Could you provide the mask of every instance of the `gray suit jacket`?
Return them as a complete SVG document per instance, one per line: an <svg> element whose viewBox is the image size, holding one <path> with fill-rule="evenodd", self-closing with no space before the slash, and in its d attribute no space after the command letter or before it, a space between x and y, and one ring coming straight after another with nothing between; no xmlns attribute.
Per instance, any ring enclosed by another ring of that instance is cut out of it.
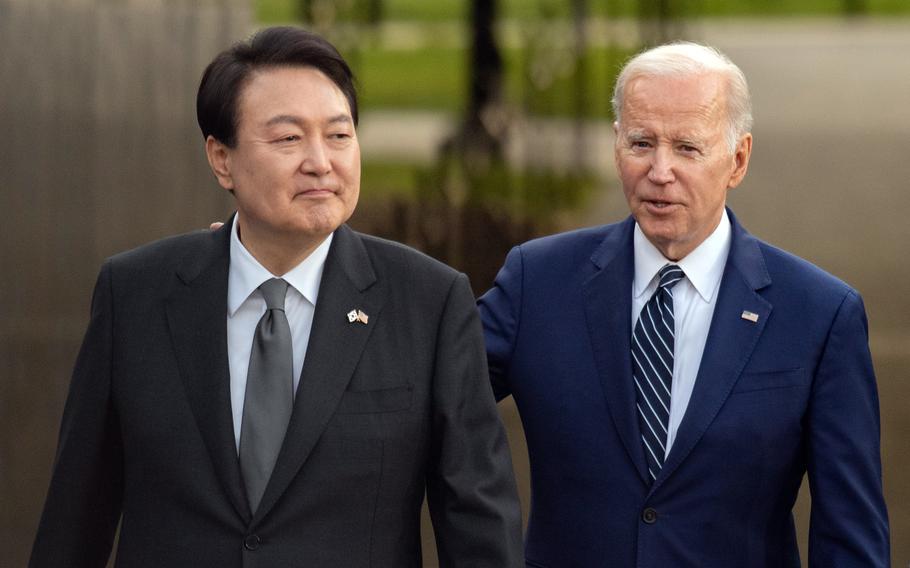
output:
<svg viewBox="0 0 910 568"><path fill-rule="evenodd" d="M405 246L356 233L344 225L336 231L324 270L307 353L288 433L259 509L252 515L243 490L231 419L226 332L226 309L230 222L220 230L172 237L111 258L103 265L93 297L91 321L74 372L64 414L55 466L30 565L34 567L104 567L121 517L117 567L404 567L421 565L419 511L426 492L434 524L441 566L522 566L519 508L506 440L488 380L481 329L467 277ZM369 324L350 323L345 314L359 308L369 315Z"/></svg>

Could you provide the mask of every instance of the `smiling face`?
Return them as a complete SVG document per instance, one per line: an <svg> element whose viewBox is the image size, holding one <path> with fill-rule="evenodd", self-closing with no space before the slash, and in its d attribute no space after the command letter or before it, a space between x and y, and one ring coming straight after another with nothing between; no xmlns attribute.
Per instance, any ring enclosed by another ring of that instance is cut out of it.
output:
<svg viewBox="0 0 910 568"><path fill-rule="evenodd" d="M360 182L360 152L349 104L341 91L324 73L311 67L269 67L254 72L239 95L236 145L231 149L210 136L206 142L207 156L220 185L235 194L238 211L241 241L263 263L264 257L281 256L281 247L290 247L289 253L309 252L351 216L358 201Z"/></svg>
<svg viewBox="0 0 910 568"><path fill-rule="evenodd" d="M616 132L615 161L630 210L646 237L670 260L678 260L686 256L707 238L718 225L722 215L728 190L738 185L745 175L751 150L751 134L745 134L739 139L735 151L731 153L725 139L727 120L724 82L717 74L678 76L642 76L633 79L626 85L620 123L614 125Z"/></svg>

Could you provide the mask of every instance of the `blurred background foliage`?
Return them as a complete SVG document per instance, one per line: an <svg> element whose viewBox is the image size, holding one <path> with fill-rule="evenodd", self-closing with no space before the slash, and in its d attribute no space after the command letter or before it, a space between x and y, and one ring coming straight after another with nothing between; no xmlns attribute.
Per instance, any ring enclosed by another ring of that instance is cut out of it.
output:
<svg viewBox="0 0 910 568"><path fill-rule="evenodd" d="M594 154L592 135L610 130L612 86L621 63L643 47L686 36L688 19L786 17L875 16L910 13L910 2L903 0L422 0L254 0L254 14L259 25L303 24L332 38L356 71L363 115L384 114L390 124L401 114L421 113L445 124L429 157L426 148L407 157L408 140L398 140L399 151L393 159L365 147L362 204L354 223L360 228L409 243L469 273L477 291L488 288L501 259L513 243L562 228L566 219L576 219L596 190L610 190L614 183L610 169L596 162L611 162L611 156ZM405 139L410 133L404 128L395 135ZM573 144L568 152L553 147Z"/></svg>
<svg viewBox="0 0 910 568"><path fill-rule="evenodd" d="M468 273L476 293L487 290L509 247L536 235L621 219L629 214L613 170L611 91L620 64L642 47L673 39L690 39L718 46L743 68L753 88L755 144L748 177L729 199L752 232L823 267L859 289L866 301L881 400L884 481L892 524L894 565L909 566L910 526L910 412L910 298L899 286L910 280L905 243L910 240L907 144L910 131L910 0L0 0L0 211L7 213L0 240L0 467L0 542L9 543L2 566L25 566L47 485L69 375L87 322L88 305L98 266L107 256L171 234L203 228L231 213L234 203L215 183L206 163L195 118L194 95L203 68L218 51L266 24L301 24L329 36L355 68L361 101L362 192L353 227L410 244ZM500 403L527 514L530 477L526 448L513 402ZM805 489L795 510L805 564L809 496ZM424 566L435 566L431 533L425 517Z"/></svg>
<svg viewBox="0 0 910 568"><path fill-rule="evenodd" d="M686 16L703 17L746 16L781 16L820 15L837 16L846 12L888 15L909 13L910 9L904 0L675 0L595 0L589 2L591 15L605 17L636 17L651 6L662 4L674 4ZM465 18L470 4L462 0L380 0L372 3L382 6L378 12L382 17L392 20L404 20L430 22ZM306 0L255 0L255 15L258 21L267 24L300 21L306 8ZM534 0L505 0L500 2L502 11L508 18L523 19L534 19L539 16L539 3ZM569 2L561 2L562 10L568 15Z"/></svg>
<svg viewBox="0 0 910 568"><path fill-rule="evenodd" d="M410 244L468 273L477 294L488 289L509 247L533 237L575 227L618 220L628 214L612 165L612 88L622 63L645 47L677 39L705 40L705 28L761 87L755 92L757 145L748 181L730 197L756 233L815 262L857 286L867 298L873 327L872 345L882 393L883 452L896 560L906 562L910 547L901 527L910 526L910 485L886 472L900 471L910 459L904 439L910 422L898 412L909 391L896 380L910 364L907 317L874 282L902 278L887 244L905 229L885 230L897 189L890 175L871 174L910 133L891 106L908 90L895 65L906 43L893 36L888 22L908 22L909 0L255 0L255 14L259 24L301 23L330 37L352 63L358 77L362 109L363 191L354 226ZM508 401L501 405L510 436L522 498L528 504L529 471L516 409ZM805 564L810 498L804 486L795 512ZM864 135L889 148L882 154L849 150ZM425 561L433 566L429 544ZM859 223L852 232L841 229Z"/></svg>

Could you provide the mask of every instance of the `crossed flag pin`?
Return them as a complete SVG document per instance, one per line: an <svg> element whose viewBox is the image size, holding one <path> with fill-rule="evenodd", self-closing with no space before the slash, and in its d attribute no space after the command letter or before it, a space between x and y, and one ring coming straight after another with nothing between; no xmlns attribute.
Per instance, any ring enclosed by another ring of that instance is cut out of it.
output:
<svg viewBox="0 0 910 568"><path fill-rule="evenodd" d="M353 309L347 313L347 318L350 323L359 322L365 325L369 323L368 322L369 317L361 310L357 309Z"/></svg>

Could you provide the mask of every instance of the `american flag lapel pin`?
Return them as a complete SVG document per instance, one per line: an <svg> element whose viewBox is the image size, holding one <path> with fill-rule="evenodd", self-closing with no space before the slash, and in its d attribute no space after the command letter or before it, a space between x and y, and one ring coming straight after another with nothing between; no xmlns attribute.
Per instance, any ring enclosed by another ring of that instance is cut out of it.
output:
<svg viewBox="0 0 910 568"><path fill-rule="evenodd" d="M755 323L759 320L759 315L753 312L746 310L744 310L741 315L742 319Z"/></svg>

